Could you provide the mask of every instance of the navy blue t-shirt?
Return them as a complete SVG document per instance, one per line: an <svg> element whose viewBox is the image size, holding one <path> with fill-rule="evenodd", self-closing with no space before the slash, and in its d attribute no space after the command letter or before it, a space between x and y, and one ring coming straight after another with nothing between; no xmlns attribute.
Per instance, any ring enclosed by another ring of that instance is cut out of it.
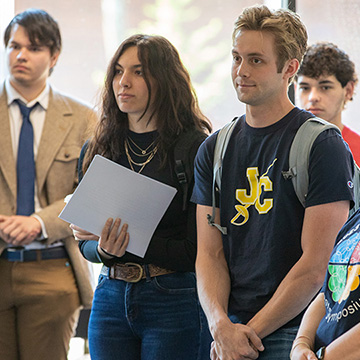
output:
<svg viewBox="0 0 360 360"><path fill-rule="evenodd" d="M251 128L245 121L245 115L239 119L234 129L223 160L222 187L219 201L221 218L221 225L227 227L228 235L223 236L224 251L231 277L231 292L229 300L229 314L238 316L242 322L247 322L267 303L285 276L301 256L301 231L303 223L304 210L295 193L291 180L285 180L281 172L289 169L289 150L294 137L301 124L313 115L297 108L295 108L275 124L262 128ZM352 200L352 190L349 185L353 172L353 162L351 154L338 133L331 129L323 132L316 140L310 155L309 176L309 190L306 199L306 207L343 200ZM212 206L213 156L217 132L204 142L198 152L195 164L195 184L192 199L197 204ZM300 322L300 314L295 320L288 324L289 326Z"/></svg>
<svg viewBox="0 0 360 360"><path fill-rule="evenodd" d="M315 345L316 349L329 344L354 326L360 323L360 217L360 209L347 221L337 236L337 244L333 251L329 261L327 273L322 290L325 297L325 302L326 314L321 321L317 330Z"/></svg>

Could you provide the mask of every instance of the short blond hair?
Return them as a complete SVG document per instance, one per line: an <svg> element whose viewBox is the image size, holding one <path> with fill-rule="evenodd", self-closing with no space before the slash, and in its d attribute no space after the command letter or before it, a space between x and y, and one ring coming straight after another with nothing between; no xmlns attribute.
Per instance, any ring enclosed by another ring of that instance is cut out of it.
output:
<svg viewBox="0 0 360 360"><path fill-rule="evenodd" d="M282 71L286 61L294 58L301 62L307 47L307 42L308 38L305 25L301 22L300 17L295 13L289 10L280 9L272 11L264 5L245 8L242 13L237 19L235 23L232 37L234 42L237 35L241 30L246 30L265 31L274 35L275 39L275 45L277 57L277 69L279 73ZM291 83L293 78L289 79Z"/></svg>

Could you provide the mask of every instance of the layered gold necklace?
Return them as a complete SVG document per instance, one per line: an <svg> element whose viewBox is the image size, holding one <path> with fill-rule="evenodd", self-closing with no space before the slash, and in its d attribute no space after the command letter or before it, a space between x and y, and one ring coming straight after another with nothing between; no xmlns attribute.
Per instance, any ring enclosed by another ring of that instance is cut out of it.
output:
<svg viewBox="0 0 360 360"><path fill-rule="evenodd" d="M141 168L140 169L137 173L141 173L146 165L153 159L158 149L158 144L154 146L156 139L145 149L143 149L139 146L129 137L127 137L124 142L125 152L132 171L135 171L133 164ZM147 157L147 159L142 162L135 162L132 158L130 152L136 156L141 157ZM141 152L139 153L135 150L133 146L134 146Z"/></svg>

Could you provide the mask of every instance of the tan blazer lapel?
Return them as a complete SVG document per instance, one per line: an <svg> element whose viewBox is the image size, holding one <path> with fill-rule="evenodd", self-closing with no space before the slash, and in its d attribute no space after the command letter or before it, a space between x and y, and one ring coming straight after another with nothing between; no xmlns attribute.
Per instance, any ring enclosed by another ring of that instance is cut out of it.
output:
<svg viewBox="0 0 360 360"><path fill-rule="evenodd" d="M5 84L0 91L0 132L1 136L0 145L0 168L9 187L11 191L15 199L16 197L16 168L11 139L10 124L8 108L7 103L7 98L5 88Z"/></svg>
<svg viewBox="0 0 360 360"><path fill-rule="evenodd" d="M38 151L38 156L36 162L36 174L39 193L40 193L44 185L47 173L59 150L67 135L71 131L72 123L68 118L72 113L72 109L65 99L60 96L51 89L50 91L49 104L43 129Z"/></svg>

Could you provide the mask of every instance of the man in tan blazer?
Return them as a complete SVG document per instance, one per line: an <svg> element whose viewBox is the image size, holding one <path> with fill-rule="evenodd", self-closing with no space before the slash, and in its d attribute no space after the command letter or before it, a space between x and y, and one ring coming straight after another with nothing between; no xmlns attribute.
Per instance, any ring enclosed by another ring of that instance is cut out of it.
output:
<svg viewBox="0 0 360 360"><path fill-rule="evenodd" d="M90 307L92 299L91 277L88 265L81 255L68 224L57 218L64 205L64 197L73 192L77 182L77 161L89 126L95 119L95 114L89 107L52 89L47 80L57 61L61 48L61 37L57 23L50 15L41 10L30 9L14 17L7 28L4 36L9 70L9 76L0 89L0 290L0 359L13 360L66 360L70 340L77 322L80 306ZM30 188L33 194L30 202L33 210L25 215L19 194L29 185L23 186L19 177L22 176L20 153L21 134L26 121L23 109L35 106L27 117L32 126L33 157L35 161L35 183Z"/></svg>

